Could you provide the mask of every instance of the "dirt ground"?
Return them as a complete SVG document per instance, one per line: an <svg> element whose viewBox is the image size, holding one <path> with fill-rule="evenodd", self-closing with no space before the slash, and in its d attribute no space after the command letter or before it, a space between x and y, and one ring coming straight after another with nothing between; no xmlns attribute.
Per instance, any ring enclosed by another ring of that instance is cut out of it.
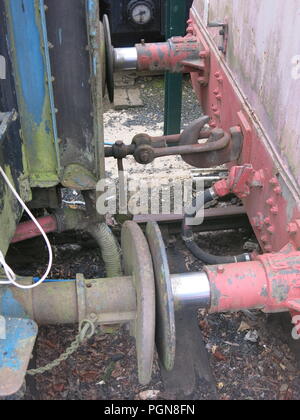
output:
<svg viewBox="0 0 300 420"><path fill-rule="evenodd" d="M284 316L270 316L257 312L247 312L224 315L209 315L204 311L198 314L199 328L204 338L210 361L217 391L217 398L223 400L298 400L300 396L300 377L297 358L294 353L300 352L295 343L291 343L291 332L292 326ZM162 400L187 398L182 394L170 393L165 390L157 360L155 360L152 383L144 388L138 384L134 339L130 337L128 329L124 326L119 329L99 329L98 334L88 341L79 351L60 366L28 383L25 399L60 400L104 400L157 399ZM108 108L105 117L106 141L113 141L120 139L129 142L134 135L142 131L155 135L161 134L163 126L163 109L162 78L138 79L145 105L143 108L118 112ZM52 278L73 278L78 273L83 273L86 278L104 277L105 273L100 251L92 246L88 237L79 232L69 237L66 245L57 236L52 234L51 239L55 252L55 264L51 274ZM44 327L40 329L36 350L36 366L42 366L57 358L70 344L77 333L75 325L61 327ZM245 243L253 239L251 232L242 230L226 232L199 234L198 239L201 246L213 253L223 255L243 252ZM146 167L140 167L129 158L126 167L132 177L176 174L176 176L191 177L191 169L178 158L168 159L162 159ZM36 241L41 253L37 262L37 253L25 244L14 247L14 255L19 255L18 264L14 267L22 276L34 273L42 273L45 255L40 241ZM184 87L183 127L201 115L189 83L185 80ZM186 271L198 271L202 266L185 250L178 234L168 242L170 255L175 248L182 255L185 262ZM189 398L198 400L207 398L200 385ZM75 204L82 199L74 192L69 192L64 200ZM115 161L109 160L106 173L110 176L116 176Z"/></svg>

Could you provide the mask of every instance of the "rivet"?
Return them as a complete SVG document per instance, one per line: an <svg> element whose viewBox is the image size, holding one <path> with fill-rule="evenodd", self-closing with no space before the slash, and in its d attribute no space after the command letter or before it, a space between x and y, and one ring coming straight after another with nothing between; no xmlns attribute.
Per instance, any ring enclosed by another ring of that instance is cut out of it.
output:
<svg viewBox="0 0 300 420"><path fill-rule="evenodd" d="M207 58L209 53L206 51L201 51L199 55L201 59L202 58L204 59Z"/></svg>
<svg viewBox="0 0 300 420"><path fill-rule="evenodd" d="M288 229L287 230L290 235L296 235L298 231L297 225L295 223L291 223L288 225Z"/></svg>
<svg viewBox="0 0 300 420"><path fill-rule="evenodd" d="M278 184L278 179L276 178L272 178L270 181L270 185L275 186L279 185Z"/></svg>
<svg viewBox="0 0 300 420"><path fill-rule="evenodd" d="M280 186L279 186L275 188L274 187L274 192L278 195L280 195L282 192L282 190Z"/></svg>
<svg viewBox="0 0 300 420"><path fill-rule="evenodd" d="M273 206L270 211L272 214L277 215L279 212L278 206Z"/></svg>

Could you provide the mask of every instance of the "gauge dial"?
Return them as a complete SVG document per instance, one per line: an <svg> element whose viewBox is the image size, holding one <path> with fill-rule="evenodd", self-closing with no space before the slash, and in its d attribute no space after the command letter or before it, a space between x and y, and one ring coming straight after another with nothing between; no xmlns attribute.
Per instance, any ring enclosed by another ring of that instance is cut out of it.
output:
<svg viewBox="0 0 300 420"><path fill-rule="evenodd" d="M151 6L146 3L142 2L138 2L131 8L130 13L131 20L136 24L139 25L144 25L148 24L151 20L153 16L152 13Z"/></svg>

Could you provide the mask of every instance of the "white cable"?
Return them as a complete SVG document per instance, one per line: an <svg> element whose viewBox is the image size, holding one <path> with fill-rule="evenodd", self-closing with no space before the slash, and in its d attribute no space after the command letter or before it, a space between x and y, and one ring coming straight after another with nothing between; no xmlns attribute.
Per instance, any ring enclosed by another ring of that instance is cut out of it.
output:
<svg viewBox="0 0 300 420"><path fill-rule="evenodd" d="M47 269L45 273L41 279L36 283L32 285L25 286L20 284L16 281L16 275L6 262L3 254L0 249L0 263L3 267L8 280L6 281L0 281L0 284L5 285L11 284L21 289L32 289L42 284L47 278L51 270L53 262L53 254L50 242L46 234L41 226L37 220L30 211L17 192L11 183L1 166L0 167L0 172L5 181L15 197L25 211L30 217L43 236L47 246L49 254L49 261Z"/></svg>

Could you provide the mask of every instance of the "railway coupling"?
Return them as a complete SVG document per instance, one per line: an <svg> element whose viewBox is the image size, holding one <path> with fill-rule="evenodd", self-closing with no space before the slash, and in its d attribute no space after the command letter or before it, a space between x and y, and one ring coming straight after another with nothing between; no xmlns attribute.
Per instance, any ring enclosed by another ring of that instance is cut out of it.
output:
<svg viewBox="0 0 300 420"><path fill-rule="evenodd" d="M242 200L262 250L261 254L255 253L229 257L218 257L204 252L198 245L185 215L182 227L182 238L189 250L205 264L200 272L171 274L165 246L159 226L152 222L148 223L145 232L133 221L124 222L121 235L122 267L120 259L120 250L111 237L107 227L102 231L86 213L58 213L39 221L46 232L77 229L89 231L98 240L106 264L108 277L104 279L86 279L79 273L75 279L47 280L43 282L34 278L17 278L17 287L0 278L0 396L12 395L22 386L40 325L81 323L86 320L99 325L128 324L136 342L140 384L148 384L151 378L155 346L163 366L169 371L173 370L176 351L176 312L191 308L206 309L210 314L256 309L269 313L287 312L300 313L300 230L298 193L276 150L268 141L252 109L223 63L221 55L226 53L227 31L223 28L224 44L221 51L216 51L195 18L189 21L186 37L175 37L165 43L155 44L142 43L131 49L114 49L111 44L108 20L104 17L103 25L106 60L106 80L111 101L113 97L113 74L115 70L134 69L145 71L189 72L204 111L210 117L202 117L177 136L154 138L144 134L135 137L130 146L119 142L105 150L106 157L114 157L120 161L129 155L133 155L138 163L147 164L157 158L179 154L187 164L200 168L207 168L226 163L230 163L230 174L204 193L202 203L233 193ZM68 138L55 142L64 167L63 176L59 179L57 167L52 185L70 187L85 192L95 190L96 182L83 168L92 166L90 137L95 139L95 151L99 141L98 120L89 120L93 113L86 106L91 135L79 132L75 113L81 100L73 93L80 90L77 84L70 83L70 95L62 95L63 90L55 97L63 110L66 101L68 108L63 111L50 108L55 133L54 115L60 118L60 126L69 128L69 115L74 115L72 122L73 142ZM99 45L90 19L89 38L93 48L87 51L85 24L79 50L73 29L63 35L71 34L70 41L75 42L74 53L87 54L87 62L95 63ZM84 97L89 105L92 96L95 110L100 94L99 84L84 65L79 70L81 84L84 73L87 87ZM23 132L28 144L40 144L40 128L33 119L31 124L16 127L15 133ZM53 22L53 34L59 18L60 25L73 23L57 8L70 2L57 2L56 8L47 7L48 19ZM13 243L38 235L37 231L30 222L18 227ZM69 70L70 62L61 45L53 51L53 61L58 57L60 66ZM66 79L43 73L41 78L58 89L59 82ZM33 149L28 155L33 169L38 161ZM23 15L26 30L30 22L23 12L14 14L14 20ZM44 124L47 147L53 143L48 138L50 125ZM39 172L31 177L35 187L40 187ZM50 44L43 39L43 49L38 42L38 54ZM48 162L52 154L44 153L42 162ZM51 101L53 92L49 89L47 103ZM91 95L91 88L96 88L99 95ZM35 89L39 79L33 77L32 82ZM20 44L26 45L23 30ZM105 248L102 241L104 236L109 247ZM6 265L6 272L13 278L12 273ZM95 65L93 74L100 70ZM21 94L21 110L24 102ZM27 95L28 102L33 95ZM43 101L41 115L44 115ZM27 42L32 45L32 37Z"/></svg>
<svg viewBox="0 0 300 420"><path fill-rule="evenodd" d="M8 346L5 363L0 370L0 395L9 395L16 392L22 385L38 329L37 325L55 325L79 323L87 319L98 325L128 324L136 342L139 377L140 384L148 384L151 379L155 345L162 364L167 371L173 370L176 352L176 331L175 312L195 308L195 317L198 308L205 309L210 313L218 313L257 309L269 313L300 311L300 253L290 243L278 253L266 254L248 254L223 261L221 257L206 264L201 272L170 274L165 244L158 223L149 222L144 232L138 224L133 221L126 221L122 228L121 243L123 260L122 275L101 279L86 279L79 273L75 279L48 280L35 289L27 290L10 286L3 286L0 290L0 304L2 316L2 333L7 333L6 340L1 340L1 345ZM232 167L227 179L219 181L205 193L206 200L222 197L232 193L245 198L251 194L251 190L257 188L257 174L250 166ZM49 231L54 231L63 226L57 214L55 223L54 218L47 220ZM183 223L183 240L189 243L193 242L193 235L189 236L185 225L186 219ZM18 283L25 286L33 284L39 279L19 278ZM87 221L83 213L76 223L87 229ZM23 227L15 237L14 242L25 239ZM74 221L65 224L64 229L74 229Z"/></svg>

